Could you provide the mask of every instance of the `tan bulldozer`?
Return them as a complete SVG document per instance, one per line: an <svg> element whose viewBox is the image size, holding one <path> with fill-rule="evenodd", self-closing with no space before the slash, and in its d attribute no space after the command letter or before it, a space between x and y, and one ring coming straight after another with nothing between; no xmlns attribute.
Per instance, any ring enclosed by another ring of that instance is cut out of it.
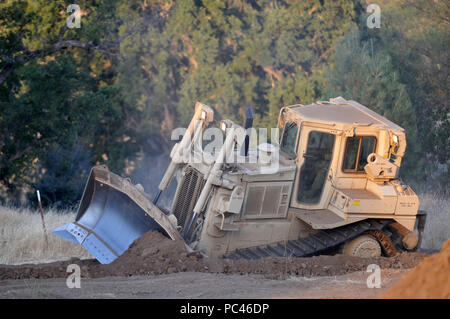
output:
<svg viewBox="0 0 450 319"><path fill-rule="evenodd" d="M257 259L272 256L306 256L341 253L359 257L392 256L402 251L418 250L423 232L426 214L419 210L419 199L412 189L397 177L406 148L406 135L402 128L357 102L339 97L306 105L294 105L281 108L277 129L269 142L251 126L253 117L250 107L246 112L247 118L245 128L229 120L222 120L213 133L223 132L224 141L214 147L205 146L205 134L212 140L208 127L214 116L213 109L201 103L196 104L194 116L181 139L171 150L171 161L159 186L159 193L151 200L142 187L109 171L106 166L96 166L92 170L79 207L76 221L57 228L54 233L84 246L102 263L110 263L124 252L132 242L150 230L157 230L172 240L183 240L188 248L212 257ZM158 199L172 181L178 184L169 210L158 207Z"/></svg>

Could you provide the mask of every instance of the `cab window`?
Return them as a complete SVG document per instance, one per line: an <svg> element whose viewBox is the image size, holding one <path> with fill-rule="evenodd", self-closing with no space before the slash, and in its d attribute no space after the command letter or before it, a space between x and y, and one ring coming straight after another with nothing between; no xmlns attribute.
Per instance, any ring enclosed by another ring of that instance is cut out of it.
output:
<svg viewBox="0 0 450 319"><path fill-rule="evenodd" d="M346 146L343 164L343 172L364 172L364 167L367 163L367 158L369 154L375 152L376 142L376 138L372 136L357 137L347 138Z"/></svg>
<svg viewBox="0 0 450 319"><path fill-rule="evenodd" d="M333 151L335 140L335 136L332 134L324 132L313 131L309 134L306 151L303 155L305 159L300 171L299 185L298 189L297 198L298 202L308 204L315 204L319 203L322 195L323 188L324 188L332 158Z"/></svg>
<svg viewBox="0 0 450 319"><path fill-rule="evenodd" d="M281 150L283 151L292 157L295 157L296 151L295 146L296 148L296 142L298 131L298 126L294 123L287 123L284 128L281 144Z"/></svg>

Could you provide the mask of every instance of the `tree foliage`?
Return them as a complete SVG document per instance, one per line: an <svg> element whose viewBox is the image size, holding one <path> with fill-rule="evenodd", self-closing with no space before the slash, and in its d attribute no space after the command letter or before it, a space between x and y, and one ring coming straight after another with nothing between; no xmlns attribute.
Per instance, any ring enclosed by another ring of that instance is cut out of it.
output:
<svg viewBox="0 0 450 319"><path fill-rule="evenodd" d="M356 99L400 125L406 129L408 146L401 175L410 182L421 183L436 190L448 191L450 136L450 111L448 103L449 71L449 55L448 44L450 39L448 14L450 10L448 3L444 1L420 0L412 0L404 2L381 1L382 13L382 24L380 29L367 29L365 23L366 16L361 16L361 22L347 33L346 37L337 44L338 47L332 69L328 71L327 95L338 94Z"/></svg>
<svg viewBox="0 0 450 319"><path fill-rule="evenodd" d="M416 179L424 178L423 173L423 161L420 157L420 145L417 138L417 122L415 113L405 85L400 82L398 71L394 67L390 56L384 50L374 49L374 42L372 38L367 41L362 40L360 34L357 29L353 29L339 45L335 57L335 67L328 72L327 88L324 93L329 97L341 95L367 106L404 128L407 132L407 151L403 162L402 175Z"/></svg>
<svg viewBox="0 0 450 319"><path fill-rule="evenodd" d="M408 154L402 174L414 178L433 175L432 162L448 166L448 26L448 5L440 0L432 7L430 1L408 1L408 5L389 1L379 1L382 8L382 30L368 30L365 26L366 15L362 2L355 0L260 1L244 0L127 1L111 0L87 1L0 0L0 186L3 199L16 198L18 193L40 187L50 201L74 202L80 194L78 186L54 182L61 176L67 176L82 184L75 173L90 165L106 162L114 172L129 174L141 158L169 151L172 128L187 125L197 100L214 107L218 119L226 117L242 124L246 106L253 106L256 126L271 127L275 125L279 110L284 105L312 102L321 98L339 95L357 100L401 125L408 131ZM71 29L66 26L68 4L77 3L81 9L81 29ZM80 161L81 165L67 165L72 161Z"/></svg>

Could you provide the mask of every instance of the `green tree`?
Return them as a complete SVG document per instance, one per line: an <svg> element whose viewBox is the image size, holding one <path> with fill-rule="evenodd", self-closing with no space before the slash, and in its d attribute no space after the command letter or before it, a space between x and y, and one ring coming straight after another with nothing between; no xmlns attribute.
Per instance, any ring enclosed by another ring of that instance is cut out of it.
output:
<svg viewBox="0 0 450 319"><path fill-rule="evenodd" d="M166 0L140 1L101 0L97 1L75 0L1 0L0 5L0 189L6 189L10 195L25 186L47 188L49 200L73 201L77 186L67 184L66 194L63 183L55 188L48 187L57 176L72 176L86 165L65 165L75 160L92 165L105 162L114 172L129 174L148 156L167 152L170 148L170 133L173 128L188 125L196 100L214 107L217 121L225 117L242 124L245 107L252 106L255 112L255 127L274 127L281 106L292 104L306 104L322 98L339 95L357 100L401 125L407 130L408 142L407 154L402 171L408 178L433 175L435 164L447 165L449 151L448 88L448 5L442 1L408 1L408 6L387 0L378 1L382 8L382 30L370 30L365 27L364 8L359 0L258 1ZM77 3L82 8L81 29L69 29L66 24L68 4ZM359 26L359 31L350 31L352 26Z"/></svg>
<svg viewBox="0 0 450 319"><path fill-rule="evenodd" d="M327 98L331 97L340 96L357 101L401 126L406 130L408 147L402 165L401 175L412 181L423 177L423 160L420 155L421 147L417 135L417 120L405 85L401 83L398 73L393 64L390 55L384 50L377 47L378 42L371 38L366 40L362 39L361 34L355 26L338 45L334 60L334 66L327 73L327 87L324 94Z"/></svg>
<svg viewBox="0 0 450 319"><path fill-rule="evenodd" d="M81 142L83 147L94 149L91 162L98 162L106 151L112 148L116 131L110 132L111 125L119 126L120 118L120 95L113 85L107 69L98 67L116 54L113 43L100 43L105 39L105 23L103 19L84 29L68 29L66 25L68 1L28 1L1 1L0 6L0 183L15 198L14 193L24 185L36 184L34 173L40 164L39 160L44 163L49 152L57 145L70 149L76 140ZM85 16L102 17L109 7L106 1L97 3L98 10L85 10ZM118 168L123 167L123 158L119 158L122 163L118 161L113 162ZM79 5L85 5L89 2L79 1Z"/></svg>
<svg viewBox="0 0 450 319"><path fill-rule="evenodd" d="M383 17L385 24L384 30L379 35L380 45L388 51L398 72L400 81L404 83L418 120L417 125L418 142L421 144L422 150L421 156L425 163L425 170L426 178L424 183L429 190L448 192L450 175L450 112L448 88L450 84L449 76L450 72L449 66L450 52L447 47L450 40L450 7L448 1L418 0L412 0L405 3L383 3L385 7Z"/></svg>

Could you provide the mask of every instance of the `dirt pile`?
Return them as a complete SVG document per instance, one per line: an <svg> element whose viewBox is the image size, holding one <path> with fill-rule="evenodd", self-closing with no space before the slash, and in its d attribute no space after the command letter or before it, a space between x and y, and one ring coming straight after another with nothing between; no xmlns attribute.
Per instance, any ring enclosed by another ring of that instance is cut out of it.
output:
<svg viewBox="0 0 450 319"><path fill-rule="evenodd" d="M395 257L359 258L342 255L299 258L292 257L286 258L273 257L256 260L237 260L205 258L198 252L191 253L187 252L183 242L173 241L165 237L157 231L150 231L132 244L126 252L109 265L101 265L95 260L83 260L75 259L68 261L48 264L12 266L0 265L0 279L37 278L44 278L67 277L66 268L68 264L78 264L81 268L81 276L87 278L94 278L110 276L153 275L181 272L205 272L235 274L262 274L269 278L282 279L292 275L308 277L317 276L335 276L357 271L366 271L368 264L376 264L385 269L405 269L415 267L426 256L416 253L402 254Z"/></svg>
<svg viewBox="0 0 450 319"><path fill-rule="evenodd" d="M410 298L418 298L422 299L431 298L450 298L450 240L448 240L443 246L441 252L426 258L407 274L399 280L397 284L381 296L381 298L393 298L397 299Z"/></svg>
<svg viewBox="0 0 450 319"><path fill-rule="evenodd" d="M183 242L170 240L157 231L150 231L134 242L132 244L126 252L109 265L103 265L99 271L103 271L111 275L159 274L186 271L200 271L204 270L202 254L196 253L188 253ZM92 275L96 276L95 271Z"/></svg>

